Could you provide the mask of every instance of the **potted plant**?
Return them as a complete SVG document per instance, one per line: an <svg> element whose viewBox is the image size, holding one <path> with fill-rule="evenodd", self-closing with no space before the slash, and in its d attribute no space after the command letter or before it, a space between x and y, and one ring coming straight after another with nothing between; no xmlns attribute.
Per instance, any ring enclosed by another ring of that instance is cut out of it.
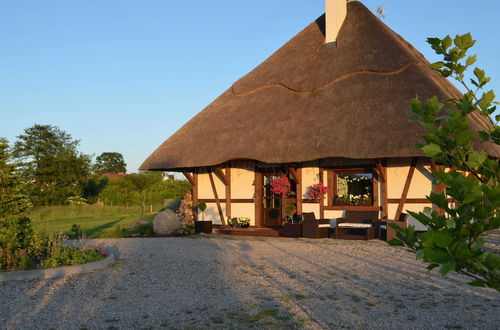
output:
<svg viewBox="0 0 500 330"><path fill-rule="evenodd" d="M302 223L298 222L294 224L294 214L295 216L297 210L295 205L293 204L287 204L284 210L286 215L285 219L286 221L283 225L283 227L281 235L285 237L301 237L302 235Z"/></svg>
<svg viewBox="0 0 500 330"><path fill-rule="evenodd" d="M334 204L340 206L346 206L351 205L351 201L348 195L337 195L334 200Z"/></svg>
<svg viewBox="0 0 500 330"><path fill-rule="evenodd" d="M238 226L238 219L237 217L233 217L229 219L228 218L228 223L231 228L234 228Z"/></svg>
<svg viewBox="0 0 500 330"><path fill-rule="evenodd" d="M249 227L250 225L250 218L246 217L239 217L238 219L238 223L240 227L245 228Z"/></svg>
<svg viewBox="0 0 500 330"><path fill-rule="evenodd" d="M322 183L317 183L307 187L306 192L306 198L311 201L319 201L324 198L324 197L328 192L328 187L324 186Z"/></svg>
<svg viewBox="0 0 500 330"><path fill-rule="evenodd" d="M195 206L201 211L202 215L202 219L200 222L199 220L195 221L195 233L212 233L212 221L205 221L204 218L204 211L205 211L207 207L206 203L202 202L200 202Z"/></svg>

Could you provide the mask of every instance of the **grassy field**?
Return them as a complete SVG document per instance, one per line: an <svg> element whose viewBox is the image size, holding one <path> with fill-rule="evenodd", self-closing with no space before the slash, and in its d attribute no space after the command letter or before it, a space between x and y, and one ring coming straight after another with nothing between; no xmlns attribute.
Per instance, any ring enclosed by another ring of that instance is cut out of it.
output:
<svg viewBox="0 0 500 330"><path fill-rule="evenodd" d="M75 224L79 225L89 238L99 238L112 237L113 232L119 225L121 229L130 228L132 221L141 219L141 208L137 206L130 207L118 206L108 206L87 205L83 206L52 206L35 208L30 212L30 216L34 225L35 229L47 233L69 233L72 225ZM160 205L147 206L144 215L144 220L152 221L155 213L164 207L164 204ZM177 200L169 200L166 206L170 208L175 208L177 204Z"/></svg>

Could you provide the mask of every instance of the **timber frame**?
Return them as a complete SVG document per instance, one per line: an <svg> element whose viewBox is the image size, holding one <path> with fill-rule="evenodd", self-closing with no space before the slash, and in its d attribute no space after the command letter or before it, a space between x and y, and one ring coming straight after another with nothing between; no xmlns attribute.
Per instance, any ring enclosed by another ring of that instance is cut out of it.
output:
<svg viewBox="0 0 500 330"><path fill-rule="evenodd" d="M254 163L246 163L246 170L253 175L253 196L237 193L238 198L232 196L233 185L238 185L237 176L232 178L232 163L228 162L217 166L202 167L183 172L185 176L192 186L193 205L203 202L212 204L212 211L218 222L223 225L227 225L227 220L233 216L233 205L238 203L236 214L241 214L245 204L254 204L254 226L259 227L264 227L264 207L263 203L264 193L264 175L271 167L277 175L288 176L296 182L296 195L291 202L282 197L280 206L283 217L286 203L296 203L297 213L310 212L311 208L315 208L319 218L332 217L333 211L379 211L381 218L397 219L407 205L432 204L423 195L431 192L424 191L421 197L415 195L415 189L409 198L410 188L415 177L416 169L420 172L419 181L424 177L432 181L433 177L429 167L435 169L440 167L421 157L412 158L400 158L396 161L385 158L369 160L362 160L349 162L343 161L336 165L335 161L319 161L315 163L272 164L268 167ZM373 205L335 205L334 200L336 189L336 175L350 173L371 173L373 188ZM302 197L306 186L311 182L311 171L314 167L316 171L315 182L322 183L330 189L325 198L319 201L310 201ZM396 197L394 191L401 188L390 188L389 183L394 187L393 174L387 169L398 168L400 174L402 168L406 167L405 178L398 182L404 184ZM204 197L199 194L200 175L204 175ZM435 192L443 191L444 187L429 182L429 186ZM304 168L308 168L307 176L304 180ZM237 165L233 168L241 168ZM397 209L393 208L396 203ZM356 163L365 165L355 165Z"/></svg>

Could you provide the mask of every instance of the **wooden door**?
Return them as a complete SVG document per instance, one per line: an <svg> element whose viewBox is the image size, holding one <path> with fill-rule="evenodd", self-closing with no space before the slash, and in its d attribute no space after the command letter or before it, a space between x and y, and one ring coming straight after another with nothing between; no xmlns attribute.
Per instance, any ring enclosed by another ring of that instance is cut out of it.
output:
<svg viewBox="0 0 500 330"><path fill-rule="evenodd" d="M281 220L282 216L281 211L282 207L281 206L282 200L280 195L277 195L271 192L270 182L280 176L272 173L264 173L263 178L263 208L263 226L266 227L281 226Z"/></svg>

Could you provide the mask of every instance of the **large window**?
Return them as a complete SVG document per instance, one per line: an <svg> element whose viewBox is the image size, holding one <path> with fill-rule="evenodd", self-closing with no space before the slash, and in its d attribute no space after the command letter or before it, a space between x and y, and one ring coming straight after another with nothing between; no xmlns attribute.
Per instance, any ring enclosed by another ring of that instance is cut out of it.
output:
<svg viewBox="0 0 500 330"><path fill-rule="evenodd" d="M345 206L349 205L354 206L370 206L374 205L374 183L373 172L365 170L366 171L355 171L346 170L342 171L333 171L332 184L332 205Z"/></svg>

